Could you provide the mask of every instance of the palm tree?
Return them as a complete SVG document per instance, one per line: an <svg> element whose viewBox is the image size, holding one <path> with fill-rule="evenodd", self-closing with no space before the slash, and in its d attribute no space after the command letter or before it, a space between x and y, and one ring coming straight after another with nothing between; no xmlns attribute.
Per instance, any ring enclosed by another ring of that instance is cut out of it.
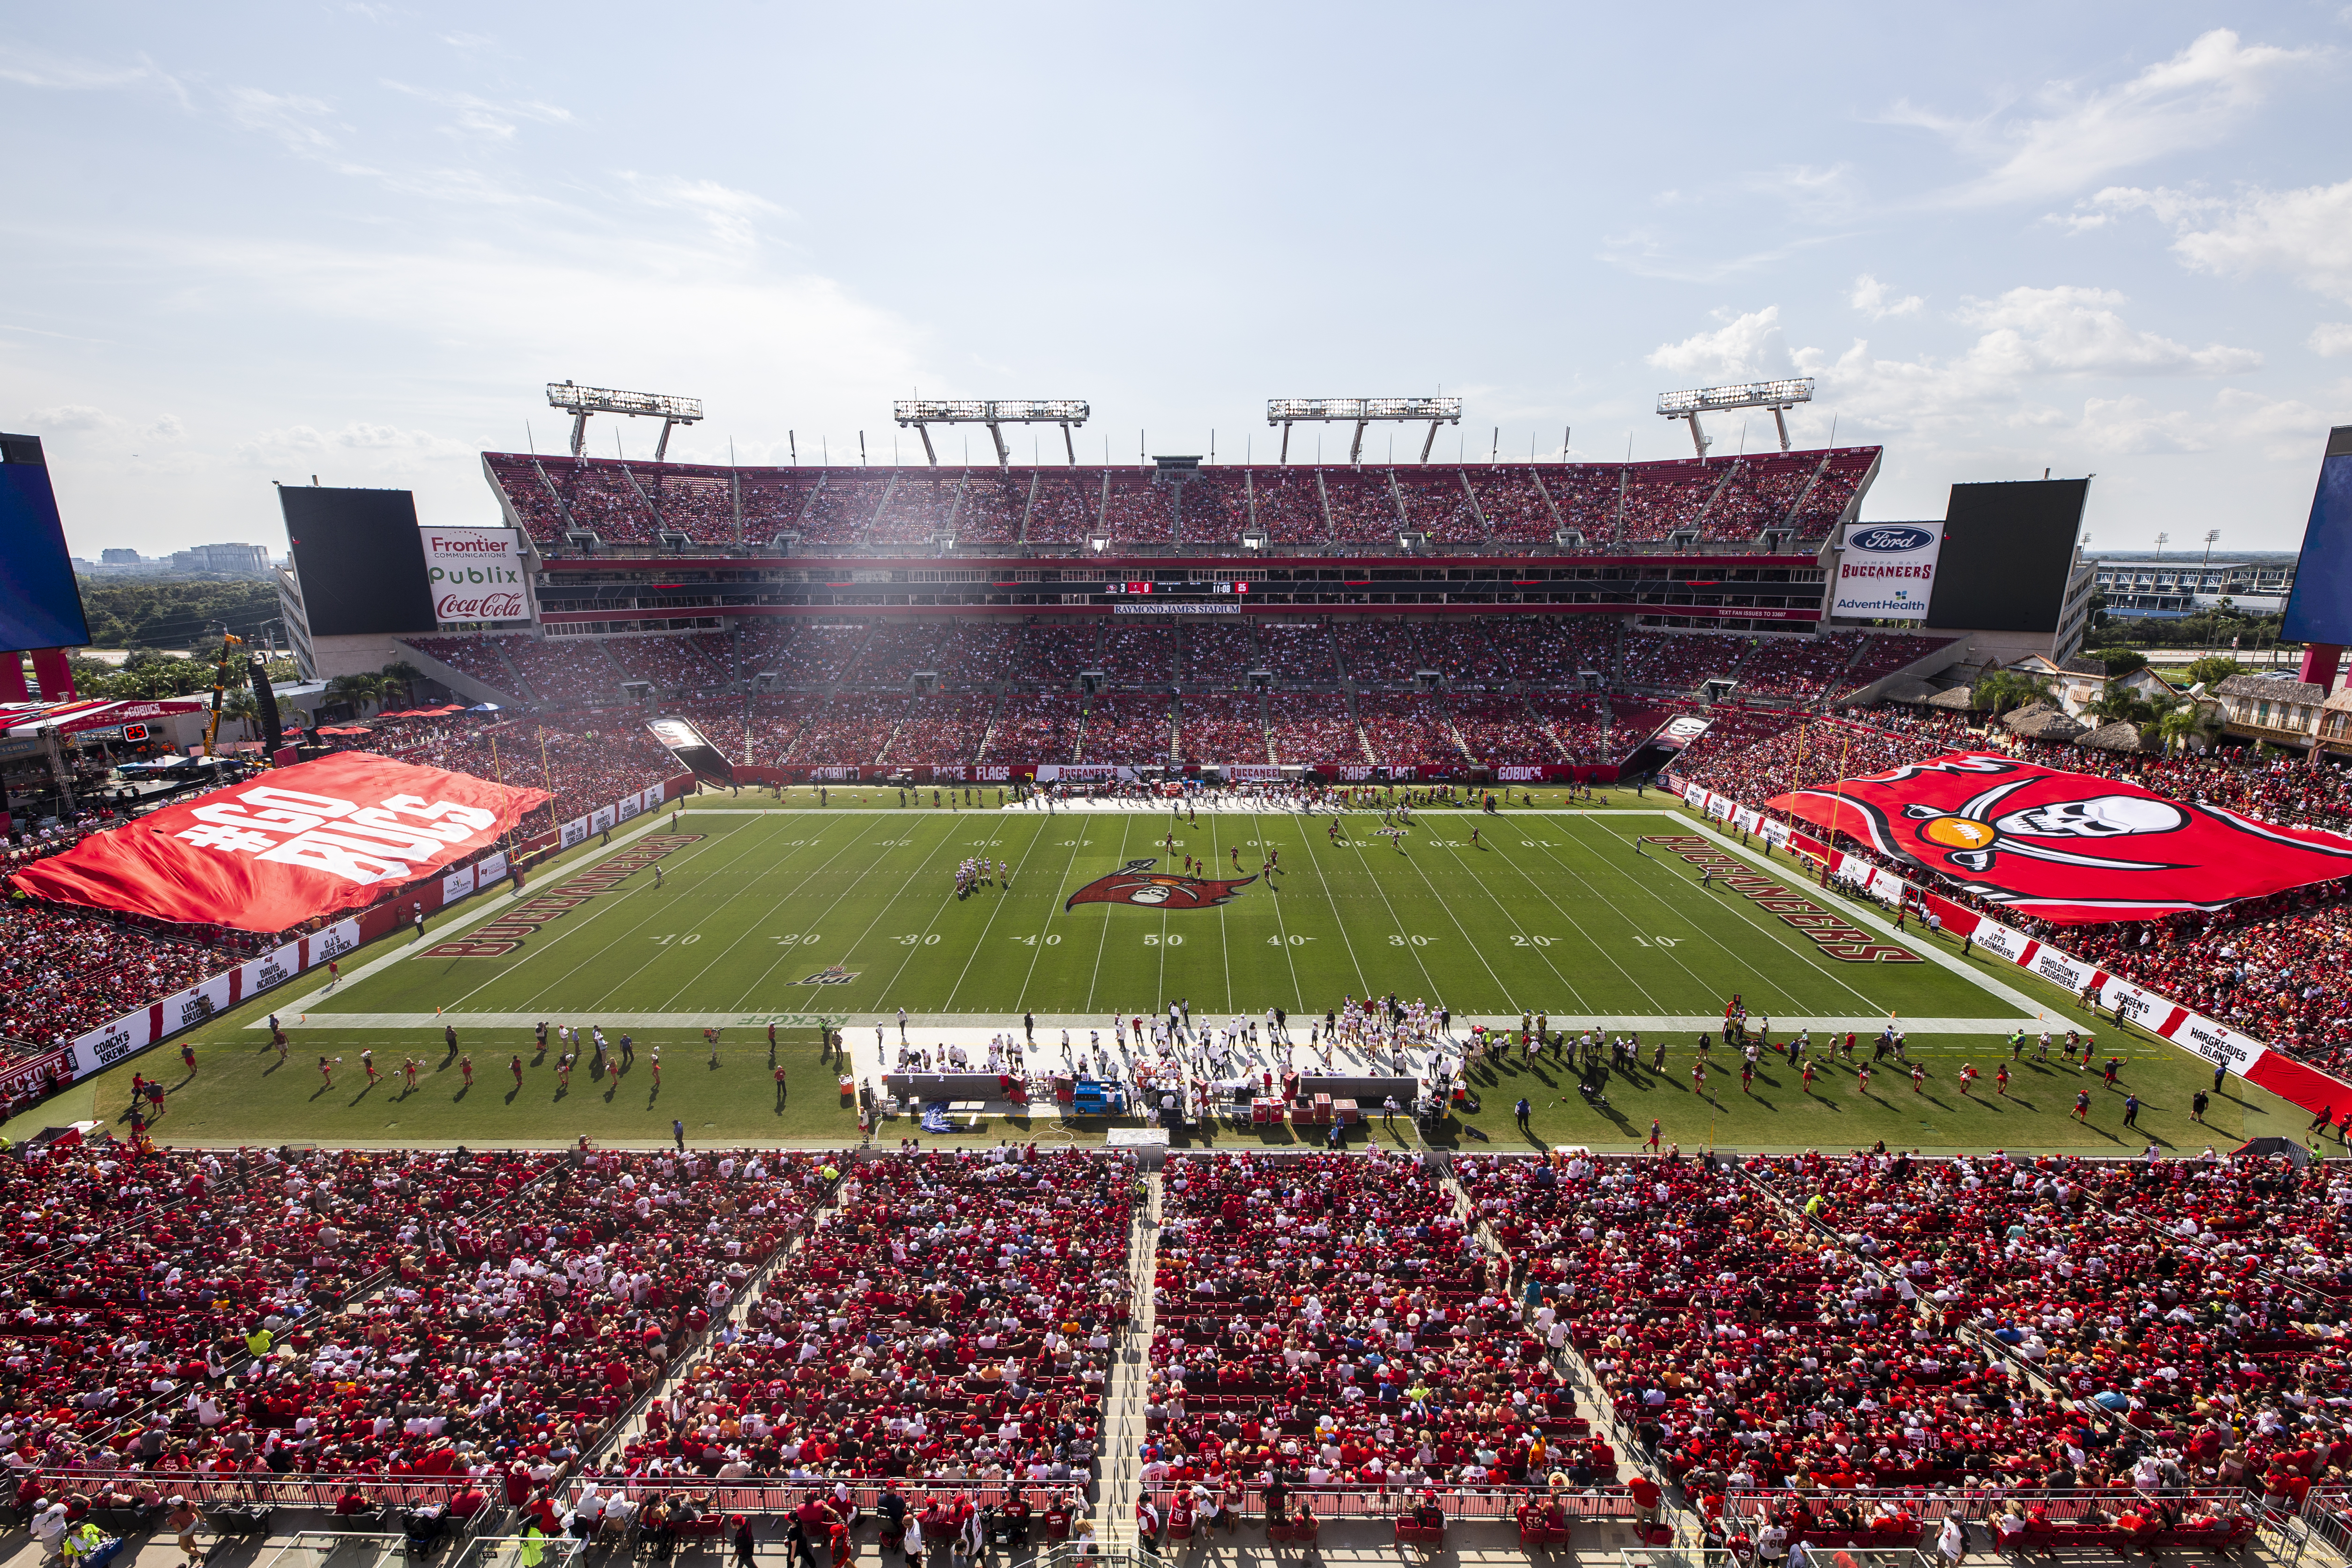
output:
<svg viewBox="0 0 2352 1568"><path fill-rule="evenodd" d="M1975 706L1996 716L2037 700L2047 700L2050 688L2046 680L2007 669L1994 669L1982 676L1973 688L1972 698Z"/></svg>
<svg viewBox="0 0 2352 1568"><path fill-rule="evenodd" d="M383 666L380 673L383 682L400 688L403 705L414 706L414 691L415 683L423 678L423 672L404 660L395 660Z"/></svg>
<svg viewBox="0 0 2352 1568"><path fill-rule="evenodd" d="M2155 721L2156 732L2163 740L2167 755L2189 750L2191 741L2207 740L2219 729L2218 705L2203 703L2186 698L2169 700L2163 705Z"/></svg>
<svg viewBox="0 0 2352 1568"><path fill-rule="evenodd" d="M2121 681L2110 679L2106 684L2100 697L2086 704L2084 710L2106 722L2127 721L2137 723L2148 723L2157 717L2156 709L2151 703Z"/></svg>
<svg viewBox="0 0 2352 1568"><path fill-rule="evenodd" d="M370 705L382 702L386 687L384 678L377 674L360 673L332 678L327 685L330 693L349 702L357 710L363 710Z"/></svg>

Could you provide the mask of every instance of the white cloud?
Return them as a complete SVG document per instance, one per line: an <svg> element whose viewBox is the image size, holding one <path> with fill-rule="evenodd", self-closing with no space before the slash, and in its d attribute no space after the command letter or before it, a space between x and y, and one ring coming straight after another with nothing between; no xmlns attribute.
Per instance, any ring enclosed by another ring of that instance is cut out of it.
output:
<svg viewBox="0 0 2352 1568"><path fill-rule="evenodd" d="M68 404L36 410L27 416L27 426L32 433L44 435L122 429L127 426L127 421L103 409L85 405Z"/></svg>
<svg viewBox="0 0 2352 1568"><path fill-rule="evenodd" d="M187 434L185 426L177 416L165 412L141 433L149 440L161 441L175 441L184 439Z"/></svg>
<svg viewBox="0 0 2352 1568"><path fill-rule="evenodd" d="M478 449L460 441L386 424L354 421L336 430L323 431L305 424L265 431L236 446L236 458L249 466L268 467L292 461L331 458L369 473L412 472L433 462L472 458Z"/></svg>
<svg viewBox="0 0 2352 1568"><path fill-rule="evenodd" d="M574 123L574 116L566 109L539 100L501 101L486 100L471 94L408 85L387 79L382 85L396 91L425 100L455 111L452 122L442 129L448 133L503 142L513 140L520 120L547 124Z"/></svg>
<svg viewBox="0 0 2352 1568"><path fill-rule="evenodd" d="M2314 327L2307 341L2308 345L2315 353L2329 357L2352 353L2352 322L2323 322Z"/></svg>
<svg viewBox="0 0 2352 1568"><path fill-rule="evenodd" d="M254 88L229 89L224 97L229 118L240 127L273 135L290 151L313 155L331 149L335 142L311 121L331 112L327 103L298 94L278 94Z"/></svg>
<svg viewBox="0 0 2352 1568"><path fill-rule="evenodd" d="M750 245L756 240L756 222L765 216L790 216L787 210L756 195L725 186L710 180L692 180L672 176L646 176L625 170L618 176L642 202L653 206L690 212L703 219L715 237L731 247Z"/></svg>
<svg viewBox="0 0 2352 1568"><path fill-rule="evenodd" d="M1789 364L1789 354L1781 337L1778 306L1769 306L1760 310L1734 316L1723 310L1715 313L1725 324L1712 331L1701 331L1678 342L1663 344L1646 357L1650 365L1696 381L1724 382L1761 379L1781 373Z"/></svg>
<svg viewBox="0 0 2352 1568"><path fill-rule="evenodd" d="M2109 188L2093 195L2075 221L2144 209L2176 231L2173 250L2189 268L2216 275L2241 277L2267 272L2284 276L2313 291L2352 302L2352 179L2336 184L2280 191L2252 187L2226 199L2171 189Z"/></svg>
<svg viewBox="0 0 2352 1568"><path fill-rule="evenodd" d="M2112 290L2061 286L2048 289L2016 288L1990 301L1975 302L1959 313L1959 320L1988 329L1969 353L1971 359L2016 375L2050 374L2231 374L2259 369L2263 357L2255 351L2217 345L2195 350L2155 333L2130 328L2116 311L2126 298Z"/></svg>
<svg viewBox="0 0 2352 1568"><path fill-rule="evenodd" d="M185 104L186 94L180 81L142 56L132 65L110 65L61 58L20 46L0 46L0 81L59 90L94 90L153 86L168 91Z"/></svg>
<svg viewBox="0 0 2352 1568"><path fill-rule="evenodd" d="M2086 90L2076 82L2050 82L2037 96L2036 111L2011 118L1999 110L1974 120L1942 115L1903 102L1884 117L1892 122L1917 126L1941 135L1964 155L1991 165L1985 174L1929 198L1939 205L1976 205L2042 199L2071 194L2117 171L2177 153L2209 148L2262 102L2272 79L2289 66L2315 58L2317 51L2242 44L2232 30L2216 29L2204 34L2169 59L2150 66L2123 83Z"/></svg>
<svg viewBox="0 0 2352 1568"><path fill-rule="evenodd" d="M1892 298L1889 289L1870 274L1865 273L1857 277L1848 300L1853 309L1876 320L1893 316L1916 314L1924 307L1924 300L1918 295L1906 295L1898 300Z"/></svg>

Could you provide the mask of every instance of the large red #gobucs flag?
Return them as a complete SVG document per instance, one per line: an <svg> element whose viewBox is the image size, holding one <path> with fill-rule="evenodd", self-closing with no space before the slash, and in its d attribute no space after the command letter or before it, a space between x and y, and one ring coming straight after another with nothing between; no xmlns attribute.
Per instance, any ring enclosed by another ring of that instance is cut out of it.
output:
<svg viewBox="0 0 2352 1568"><path fill-rule="evenodd" d="M261 932L283 931L312 918L367 906L394 888L431 875L488 847L549 795L353 751L262 774L248 783L205 794L85 840L68 853L37 861L11 880L35 898Z"/></svg>
<svg viewBox="0 0 2352 1568"><path fill-rule="evenodd" d="M2189 909L2208 910L2288 888L2352 875L2352 839L2319 830L2276 826L2219 807L2175 802L2127 782L2056 771L1997 754L1951 753L1822 790L1801 790L1772 798L1769 806L1842 831L1913 867L1941 873L1987 900L2063 925L2143 919Z"/></svg>

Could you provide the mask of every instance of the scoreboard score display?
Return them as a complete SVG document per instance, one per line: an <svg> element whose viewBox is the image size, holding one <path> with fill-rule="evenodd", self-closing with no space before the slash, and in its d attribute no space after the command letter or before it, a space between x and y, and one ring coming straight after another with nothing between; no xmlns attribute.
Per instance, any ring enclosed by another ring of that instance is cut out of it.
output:
<svg viewBox="0 0 2352 1568"><path fill-rule="evenodd" d="M1105 584L1102 591L1108 594L1142 595L1203 595L1218 594L1247 594L1252 590L1248 580L1211 580L1171 582L1135 580Z"/></svg>

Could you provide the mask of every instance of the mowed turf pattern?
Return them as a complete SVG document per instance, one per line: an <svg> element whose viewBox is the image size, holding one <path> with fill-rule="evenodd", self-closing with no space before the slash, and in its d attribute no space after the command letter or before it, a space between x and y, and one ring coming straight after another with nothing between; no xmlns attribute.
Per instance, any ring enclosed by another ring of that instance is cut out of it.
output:
<svg viewBox="0 0 2352 1568"><path fill-rule="evenodd" d="M473 912L462 904L419 945L403 934L347 960L346 971L394 951L399 961L312 1002L283 1064L249 1022L317 992L310 981L285 987L200 1032L195 1074L152 1052L78 1089L94 1115L118 1117L134 1069L163 1075L173 1091L158 1137L193 1142L667 1140L675 1118L698 1140L854 1141L857 1131L810 1017L950 1015L968 1026L1017 1028L1023 1012L1108 1024L1186 998L1196 1020L1287 1010L1298 1027L1350 994L1440 1001L1459 1016L1545 1013L1555 1028L1612 1016L1717 1015L1735 992L1782 1037L1829 1018L2010 1018L2021 1009L1941 963L1842 962L1750 898L1715 885L1648 837L1692 833L1696 820L1653 798L1615 810L1424 811L1400 853L1358 812L1334 845L1321 817L1214 813L1187 823L1161 813L774 807L721 796L690 803L656 887L648 869L583 900L499 957L436 954ZM1734 1056L1717 1047L1706 1096L1692 1089L1693 1037L1671 1032L1666 1071L1612 1077L1606 1110L1584 1103L1570 1071L1512 1060L1473 1069L1483 1109L1456 1125L1466 1146L1645 1142L1652 1119L1683 1148L1830 1146L2185 1148L2302 1129L2301 1112L2234 1080L2209 1110L2210 1131L2188 1122L2189 1099L2211 1072L2182 1050L2099 1019L2100 1054L2126 1059L2118 1089L2025 1053L2005 1100L1990 1080L2008 1047L1992 1036L1911 1036L1927 1084L1885 1065L1863 1095L1850 1069L1823 1063L1812 1092L1773 1054L1743 1096ZM730 1015L715 1058L698 1029L634 1029L639 1055L627 1075L576 1071L564 1086L525 1029L467 1030L459 1045L475 1067L470 1090L437 1028L317 1027L332 1014L430 1016L513 1013L578 1026L662 1012ZM1179 872L1189 854L1213 878L1255 877L1223 905L1190 910L1066 901L1086 884L1140 859ZM2056 1036L2086 1021L2065 996L2008 964L1974 957L1964 967L2034 999ZM958 861L982 856L1010 866L1009 882L955 895ZM1099 1139L1100 1126L1062 1130L1047 1112L982 1134ZM2087 1129L2072 1121L2074 1090L2087 1083L2095 1104ZM1826 909L1851 920L1855 905L1792 882ZM2126 1089L2143 1100L2137 1131L2120 1126ZM1965 1061L1986 1075L1963 1097L1955 1077ZM531 893L560 889L569 868L534 880ZM412 1055L423 1062L414 1092L397 1069ZM383 1079L370 1086L358 1066L369 1047ZM762 1019L785 1019L772 1061ZM1526 1131L1510 1115L1521 1094L1533 1105ZM342 1058L331 1084L317 1069L320 1055Z"/></svg>

